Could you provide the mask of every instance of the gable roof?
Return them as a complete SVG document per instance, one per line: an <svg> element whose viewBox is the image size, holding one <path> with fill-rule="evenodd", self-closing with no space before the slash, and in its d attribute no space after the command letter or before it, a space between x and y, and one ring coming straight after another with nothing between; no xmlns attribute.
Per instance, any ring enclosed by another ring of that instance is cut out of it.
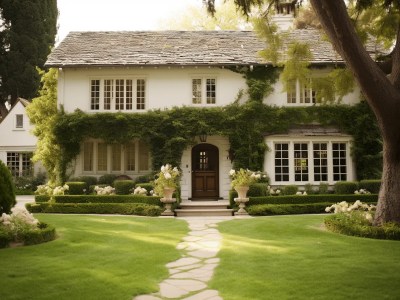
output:
<svg viewBox="0 0 400 300"><path fill-rule="evenodd" d="M2 118L0 116L0 123L2 123L7 117L18 103L20 102L23 106L25 108L31 103L27 100L23 98L17 98L16 102L11 106L7 114Z"/></svg>
<svg viewBox="0 0 400 300"><path fill-rule="evenodd" d="M115 66L162 66L166 65L191 66L215 65L217 66L270 64L258 55L258 51L265 49L265 43L258 38L254 32L248 31L111 31L107 32L71 32L50 55L46 63L46 67L83 67L96 66L100 67ZM296 40L308 43L313 54L312 63L317 64L337 63L343 61L329 42L321 36L319 31L311 29L289 31L284 39L282 54L289 43Z"/></svg>

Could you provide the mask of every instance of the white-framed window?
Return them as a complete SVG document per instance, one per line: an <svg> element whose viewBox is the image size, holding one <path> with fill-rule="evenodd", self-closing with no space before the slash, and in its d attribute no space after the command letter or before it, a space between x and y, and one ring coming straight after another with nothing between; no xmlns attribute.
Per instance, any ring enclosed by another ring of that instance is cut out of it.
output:
<svg viewBox="0 0 400 300"><path fill-rule="evenodd" d="M312 80L313 79L309 78L306 83L301 84L299 80L295 80L288 82L287 93L287 103L293 105L311 105L316 103L316 92L317 91L313 90L312 84Z"/></svg>
<svg viewBox="0 0 400 300"><path fill-rule="evenodd" d="M100 140L90 140L83 143L83 147L81 155L82 159L82 172L88 174L105 174L109 173L120 174L137 174L150 171L151 163L149 146L143 141L136 140L126 144L119 144L115 143L111 144L107 144Z"/></svg>
<svg viewBox="0 0 400 300"><path fill-rule="evenodd" d="M217 95L216 88L217 83L216 82L216 78L212 77L204 76L205 77L201 76L197 77L192 77L192 104L196 105L200 104L204 104L209 105L216 104Z"/></svg>
<svg viewBox="0 0 400 300"><path fill-rule="evenodd" d="M24 115L22 114L15 114L15 122L14 120L15 129L20 129L18 130L24 129Z"/></svg>
<svg viewBox="0 0 400 300"><path fill-rule="evenodd" d="M90 109L94 111L138 111L146 109L146 80L142 78L138 79L128 78L106 78L102 79L90 79Z"/></svg>
<svg viewBox="0 0 400 300"><path fill-rule="evenodd" d="M34 153L30 152L7 152L7 165L13 177L29 176L33 174L33 165L31 159Z"/></svg>
<svg viewBox="0 0 400 300"><path fill-rule="evenodd" d="M297 137L290 140L279 138L272 140L267 139L267 145L270 147L271 151L267 153L265 169L270 175L272 184L299 184L327 182L332 184L337 181L353 180L352 161L350 154L350 150L351 138L343 137L335 139L334 137L331 138L301 139Z"/></svg>

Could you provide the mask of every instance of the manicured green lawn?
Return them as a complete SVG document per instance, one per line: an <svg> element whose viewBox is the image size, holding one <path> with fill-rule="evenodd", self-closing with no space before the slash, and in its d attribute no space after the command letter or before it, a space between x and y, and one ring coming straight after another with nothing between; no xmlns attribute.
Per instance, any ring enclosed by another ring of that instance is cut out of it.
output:
<svg viewBox="0 0 400 300"><path fill-rule="evenodd" d="M168 276L165 264L180 257L179 251L175 248L180 239L187 233L187 224L183 221L169 219L122 216L39 215L35 215L39 220L54 225L59 236L57 240L39 245L16 248L0 249L0 263L1 267L0 278L0 299L50 299L55 300L70 299L132 299L133 295L143 294L157 291L159 282Z"/></svg>
<svg viewBox="0 0 400 300"><path fill-rule="evenodd" d="M323 221L324 216L307 215L304 216L281 216L236 220L220 223L218 227L224 238L222 249L219 253L221 262L211 283L211 288L218 289L221 296L225 299L233 300L238 299L331 299L400 299L400 242L376 240L344 236L325 231L320 226Z"/></svg>

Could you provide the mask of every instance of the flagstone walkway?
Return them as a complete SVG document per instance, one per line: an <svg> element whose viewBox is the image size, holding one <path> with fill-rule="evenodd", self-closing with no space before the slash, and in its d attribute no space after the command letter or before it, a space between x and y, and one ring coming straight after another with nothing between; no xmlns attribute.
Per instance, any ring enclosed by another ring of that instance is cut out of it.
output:
<svg viewBox="0 0 400 300"><path fill-rule="evenodd" d="M222 300L217 290L208 289L207 283L212 277L215 269L219 262L219 258L216 257L221 245L222 238L216 227L218 222L229 220L234 217L191 217L187 218L181 218L188 222L190 231L186 237L184 237L182 242L178 244L177 249L183 250L183 257L167 265L170 274L169 278L160 283L159 288L159 292L149 295L141 295L134 298L134 300L148 300L171 299L194 300Z"/></svg>

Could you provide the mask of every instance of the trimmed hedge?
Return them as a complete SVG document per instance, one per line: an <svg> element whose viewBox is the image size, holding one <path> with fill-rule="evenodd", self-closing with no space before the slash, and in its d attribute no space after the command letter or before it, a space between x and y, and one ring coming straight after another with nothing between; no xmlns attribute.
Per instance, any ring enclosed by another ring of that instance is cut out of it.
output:
<svg viewBox="0 0 400 300"><path fill-rule="evenodd" d="M335 194L354 194L354 191L358 190L358 182L342 181L337 181L334 186L334 190Z"/></svg>
<svg viewBox="0 0 400 300"><path fill-rule="evenodd" d="M322 202L324 203L297 204L269 204L251 205L246 208L247 212L251 215L259 216L274 215L299 214L315 214L324 213L327 206L331 205L331 203Z"/></svg>
<svg viewBox="0 0 400 300"><path fill-rule="evenodd" d="M49 225L45 223L38 223L39 230L33 230L26 233L20 237L24 245L31 245L38 244L54 240L56 237L56 231L54 227ZM4 248L9 246L9 243L13 242L13 238L7 233L1 230L0 231L0 248Z"/></svg>
<svg viewBox="0 0 400 300"><path fill-rule="evenodd" d="M56 213L79 214L117 214L130 215L153 216L159 216L164 209L159 206L140 203L54 203L56 204L42 203L34 204L28 203L30 204L26 204L27 209L32 213Z"/></svg>
<svg viewBox="0 0 400 300"><path fill-rule="evenodd" d="M86 193L90 189L87 189L87 184L84 182L67 182L64 184L68 185L69 188L67 194L72 195L82 195ZM85 190L87 191L84 191Z"/></svg>
<svg viewBox="0 0 400 300"><path fill-rule="evenodd" d="M92 185L96 185L97 183L97 178L94 176L80 176L78 177L70 178L69 182L85 182L86 184L86 190L88 191L90 186Z"/></svg>
<svg viewBox="0 0 400 300"><path fill-rule="evenodd" d="M381 180L377 179L379 180L361 180L359 183L359 188L361 189L365 189L370 192L376 194L378 194L381 186Z"/></svg>
<svg viewBox="0 0 400 300"><path fill-rule="evenodd" d="M377 202L378 198L378 194L367 194L357 195L355 194L347 195L325 194L321 195L317 194L318 195L299 195L277 196L255 197L250 197L248 204L247 202L247 206L263 204L300 204L321 203L325 202L331 204L343 201L352 202L359 200L363 202ZM231 202L230 204L232 207L234 203Z"/></svg>
<svg viewBox="0 0 400 300"><path fill-rule="evenodd" d="M151 196L129 195L61 195L57 196L54 196L55 203L141 203L161 206L163 205L160 201L160 197ZM50 196L44 195L37 195L35 198L36 203L41 203L49 201Z"/></svg>
<svg viewBox="0 0 400 300"><path fill-rule="evenodd" d="M296 185L287 185L282 188L282 194L285 195L295 195L298 191L298 186Z"/></svg>
<svg viewBox="0 0 400 300"><path fill-rule="evenodd" d="M103 184L113 186L114 181L115 181L118 176L119 175L111 174L104 174L106 175L102 175L98 180L98 184Z"/></svg>
<svg viewBox="0 0 400 300"><path fill-rule="evenodd" d="M128 195L132 193L135 186L134 181L132 180L115 180L114 183L115 193L118 195Z"/></svg>
<svg viewBox="0 0 400 300"><path fill-rule="evenodd" d="M370 238L381 239L396 240L400 240L400 226L393 223L388 223L382 226L374 226L370 225L360 224L343 214L334 214L325 218L324 222L327 229L333 232L352 236L356 236Z"/></svg>

